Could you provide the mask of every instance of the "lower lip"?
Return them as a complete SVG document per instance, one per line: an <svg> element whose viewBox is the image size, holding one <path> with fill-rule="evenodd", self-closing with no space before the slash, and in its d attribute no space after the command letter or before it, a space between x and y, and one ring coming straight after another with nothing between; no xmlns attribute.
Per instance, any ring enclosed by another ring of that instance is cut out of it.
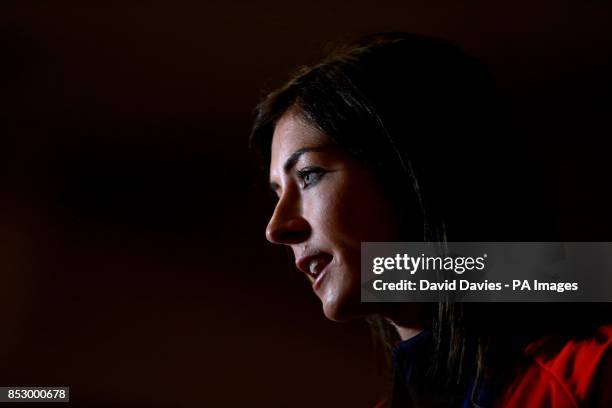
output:
<svg viewBox="0 0 612 408"><path fill-rule="evenodd" d="M315 290L319 289L329 269L330 269L331 261L330 261L319 274L316 278L312 285L313 290Z"/></svg>

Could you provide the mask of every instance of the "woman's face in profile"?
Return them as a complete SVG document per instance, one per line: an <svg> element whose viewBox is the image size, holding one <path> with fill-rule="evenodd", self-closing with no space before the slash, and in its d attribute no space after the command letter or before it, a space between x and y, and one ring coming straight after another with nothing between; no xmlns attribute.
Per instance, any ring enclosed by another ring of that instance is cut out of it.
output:
<svg viewBox="0 0 612 408"><path fill-rule="evenodd" d="M267 239L271 242L291 246L297 266L308 278L312 284L313 290L321 300L325 315L331 320L344 320L371 312L367 310L368 304L360 302L360 247L362 241L393 241L399 237L399 223L370 171L362 164L332 142L330 138L305 121L296 111L290 109L279 120L274 131L271 148L270 184L279 199L266 230Z"/></svg>

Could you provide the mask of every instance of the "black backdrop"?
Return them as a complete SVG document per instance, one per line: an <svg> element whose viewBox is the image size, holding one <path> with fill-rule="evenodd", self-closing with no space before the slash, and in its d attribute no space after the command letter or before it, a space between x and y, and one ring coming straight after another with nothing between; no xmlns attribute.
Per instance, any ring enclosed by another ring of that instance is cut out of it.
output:
<svg viewBox="0 0 612 408"><path fill-rule="evenodd" d="M380 379L364 323L336 324L325 321L318 302L282 250L266 244L263 233L268 210L246 148L252 110L264 88L280 84L298 65L316 61L330 42L377 31L409 31L451 39L486 63L521 113L523 128L542 152L541 165L556 175L551 190L564 240L610 240L610 71L612 59L610 7L606 1L457 1L311 2L172 2L127 0L120 2L75 2L3 1L0 7L0 292L0 385L71 386L73 406L156 407L231 406L373 406L380 389Z"/></svg>

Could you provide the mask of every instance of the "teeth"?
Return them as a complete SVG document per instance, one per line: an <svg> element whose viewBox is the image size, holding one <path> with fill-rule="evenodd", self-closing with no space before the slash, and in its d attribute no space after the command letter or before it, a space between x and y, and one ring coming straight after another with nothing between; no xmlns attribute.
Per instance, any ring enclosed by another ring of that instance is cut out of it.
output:
<svg viewBox="0 0 612 408"><path fill-rule="evenodd" d="M309 260L307 273L314 278L321 274L322 270L325 269L326 265L332 261L331 256L326 254L319 254Z"/></svg>
<svg viewBox="0 0 612 408"><path fill-rule="evenodd" d="M318 273L317 269L319 265L320 261L321 260L315 260L311 262L309 266L309 271L311 275L316 276Z"/></svg>
<svg viewBox="0 0 612 408"><path fill-rule="evenodd" d="M324 267L327 262L328 262L327 259L320 257L310 262L309 269L310 274L316 277L321 271Z"/></svg>

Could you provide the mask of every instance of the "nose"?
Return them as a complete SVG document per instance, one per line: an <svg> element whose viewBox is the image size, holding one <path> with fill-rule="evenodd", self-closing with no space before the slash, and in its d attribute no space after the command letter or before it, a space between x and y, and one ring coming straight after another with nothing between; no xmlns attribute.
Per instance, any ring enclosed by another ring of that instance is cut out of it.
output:
<svg viewBox="0 0 612 408"><path fill-rule="evenodd" d="M266 229L266 239L272 243L289 245L296 244L305 241L309 236L311 232L311 228L309 223L304 217L300 208L299 203L287 196L283 196L278 202Z"/></svg>

